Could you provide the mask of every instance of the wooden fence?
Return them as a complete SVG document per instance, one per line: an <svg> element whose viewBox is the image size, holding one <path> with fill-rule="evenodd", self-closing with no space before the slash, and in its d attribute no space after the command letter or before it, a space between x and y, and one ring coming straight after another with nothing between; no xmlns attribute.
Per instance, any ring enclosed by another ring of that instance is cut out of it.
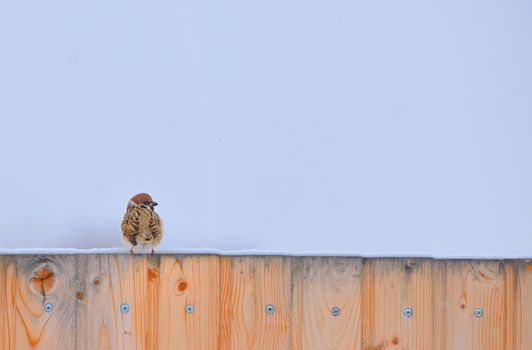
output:
<svg viewBox="0 0 532 350"><path fill-rule="evenodd" d="M532 263L522 260L496 261L410 259L370 259L335 257L307 257L251 256L225 257L209 255L156 255L57 255L51 256L12 255L0 257L0 345L1 349L249 349L329 349L382 350L387 349L532 350Z"/></svg>

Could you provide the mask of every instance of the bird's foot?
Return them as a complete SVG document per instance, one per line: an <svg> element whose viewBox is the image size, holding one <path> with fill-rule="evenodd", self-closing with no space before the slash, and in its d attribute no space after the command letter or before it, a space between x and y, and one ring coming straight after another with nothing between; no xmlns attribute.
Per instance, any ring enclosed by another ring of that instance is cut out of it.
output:
<svg viewBox="0 0 532 350"><path fill-rule="evenodd" d="M131 255L134 255L135 254L133 250L133 246L129 251Z"/></svg>
<svg viewBox="0 0 532 350"><path fill-rule="evenodd" d="M155 251L152 247L151 254L153 257L155 255Z"/></svg>

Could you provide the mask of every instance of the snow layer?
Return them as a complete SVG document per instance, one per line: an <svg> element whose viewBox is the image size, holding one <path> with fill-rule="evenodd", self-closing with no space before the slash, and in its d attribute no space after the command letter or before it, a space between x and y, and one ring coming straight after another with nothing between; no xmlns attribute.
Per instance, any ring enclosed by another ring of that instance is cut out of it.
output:
<svg viewBox="0 0 532 350"><path fill-rule="evenodd" d="M267 255L272 256L320 256L379 258L425 258L448 259L507 259L507 256L458 255L437 255L431 256L427 255L405 254L376 254L366 255L348 251L291 251L250 249L236 250L225 250L206 248L182 248L184 249L157 250L157 254L202 255L241 256L263 256ZM87 249L65 248L28 248L6 249L0 249L0 255L69 255L92 254L129 254L129 249L115 247L113 248L95 248ZM532 259L532 255L530 256L513 257L513 259ZM150 254L146 251L139 254Z"/></svg>

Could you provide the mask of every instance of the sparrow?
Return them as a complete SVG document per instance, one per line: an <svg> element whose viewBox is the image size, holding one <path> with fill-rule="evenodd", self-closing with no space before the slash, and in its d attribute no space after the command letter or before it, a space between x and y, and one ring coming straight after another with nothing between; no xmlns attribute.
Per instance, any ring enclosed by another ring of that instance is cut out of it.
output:
<svg viewBox="0 0 532 350"><path fill-rule="evenodd" d="M152 197L146 193L138 193L129 200L123 220L121 224L122 236L132 246L129 253L134 254L133 248L139 243L152 245L151 255L155 255L154 247L159 244L163 234L161 219L153 208L159 204L152 200Z"/></svg>

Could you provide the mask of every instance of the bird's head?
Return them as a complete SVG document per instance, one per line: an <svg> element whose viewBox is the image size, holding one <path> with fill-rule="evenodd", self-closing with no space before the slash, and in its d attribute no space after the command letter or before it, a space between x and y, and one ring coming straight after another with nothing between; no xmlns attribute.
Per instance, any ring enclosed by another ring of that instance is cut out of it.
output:
<svg viewBox="0 0 532 350"><path fill-rule="evenodd" d="M158 205L158 203L154 202L149 194L145 193L139 193L134 196L130 199L128 203L128 207L130 207L149 208L153 210L154 207Z"/></svg>

